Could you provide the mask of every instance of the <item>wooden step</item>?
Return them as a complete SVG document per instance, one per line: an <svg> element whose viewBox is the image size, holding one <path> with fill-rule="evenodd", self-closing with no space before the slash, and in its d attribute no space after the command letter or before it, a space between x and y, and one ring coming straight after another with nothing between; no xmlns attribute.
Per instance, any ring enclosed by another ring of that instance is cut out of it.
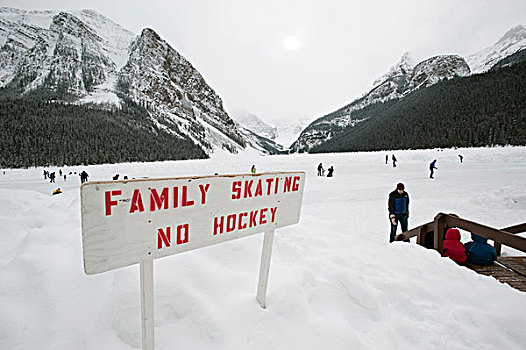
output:
<svg viewBox="0 0 526 350"><path fill-rule="evenodd" d="M468 263L464 264L469 268L480 274L494 277L501 282L509 284L510 286L523 292L526 292L526 257L499 257L497 261L501 264L493 263L486 265L477 265ZM501 266L500 264L507 266L508 268Z"/></svg>

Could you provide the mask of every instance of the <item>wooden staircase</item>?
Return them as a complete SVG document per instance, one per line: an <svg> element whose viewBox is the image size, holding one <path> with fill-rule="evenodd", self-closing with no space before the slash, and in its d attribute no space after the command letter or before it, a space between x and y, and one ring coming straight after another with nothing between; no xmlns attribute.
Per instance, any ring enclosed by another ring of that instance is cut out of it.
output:
<svg viewBox="0 0 526 350"><path fill-rule="evenodd" d="M483 275L492 276L501 282L509 284L510 286L523 292L526 292L526 256L500 257L501 247L503 244L526 253L526 238L515 235L518 233L526 232L526 223L521 224L501 229L497 229L461 218L454 214L449 214L439 213L432 222L427 223L412 229L396 236L395 240L399 241L408 239L416 236L418 244L443 253L443 242L447 229L456 227L494 241L494 246L498 256L497 261L487 265L478 265L466 263L465 266ZM434 232L442 233L435 236Z"/></svg>

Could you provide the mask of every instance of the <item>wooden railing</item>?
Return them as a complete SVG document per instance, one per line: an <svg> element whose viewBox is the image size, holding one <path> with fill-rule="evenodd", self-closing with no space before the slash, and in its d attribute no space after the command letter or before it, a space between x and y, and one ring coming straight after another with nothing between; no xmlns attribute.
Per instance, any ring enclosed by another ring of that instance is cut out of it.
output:
<svg viewBox="0 0 526 350"><path fill-rule="evenodd" d="M443 250L443 242L446 230L452 227L456 227L478 235L494 241L494 245L498 255L500 256L501 249L501 245L505 245L526 253L526 238L514 235L517 233L526 232L526 223L520 224L502 229L497 229L461 218L453 214L448 214L440 213L435 216L434 221L419 226L397 236L395 240L406 240L412 237L417 237L417 244L424 245L427 235L433 235L433 247L442 254Z"/></svg>

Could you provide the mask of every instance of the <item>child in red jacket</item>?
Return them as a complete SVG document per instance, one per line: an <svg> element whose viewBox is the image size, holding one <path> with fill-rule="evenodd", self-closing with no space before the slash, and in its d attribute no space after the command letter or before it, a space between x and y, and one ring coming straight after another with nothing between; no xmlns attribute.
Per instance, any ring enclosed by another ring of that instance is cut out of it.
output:
<svg viewBox="0 0 526 350"><path fill-rule="evenodd" d="M460 264L465 264L467 257L465 253L465 249L464 245L460 241L460 232L456 229L448 229L446 233L445 239L443 243L443 256L447 256L456 262Z"/></svg>

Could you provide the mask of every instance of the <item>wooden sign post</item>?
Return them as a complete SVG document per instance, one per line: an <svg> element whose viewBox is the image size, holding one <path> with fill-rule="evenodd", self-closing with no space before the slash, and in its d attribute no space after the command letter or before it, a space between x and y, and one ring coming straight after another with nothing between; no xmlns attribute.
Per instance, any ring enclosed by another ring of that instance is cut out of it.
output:
<svg viewBox="0 0 526 350"><path fill-rule="evenodd" d="M86 274L95 274L135 264L140 262L142 332L143 349L154 349L153 260L159 258L259 233L265 231L257 293L257 300L262 308L266 308L266 295L273 239L275 229L299 222L305 179L305 172L279 172L250 175L229 175L198 177L92 182L84 183L81 187L81 208L84 269Z"/></svg>

